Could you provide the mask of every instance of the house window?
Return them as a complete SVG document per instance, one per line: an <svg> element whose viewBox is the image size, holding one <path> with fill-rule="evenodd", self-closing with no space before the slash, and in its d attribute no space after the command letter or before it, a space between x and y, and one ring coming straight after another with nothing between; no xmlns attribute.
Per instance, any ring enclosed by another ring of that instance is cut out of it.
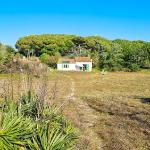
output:
<svg viewBox="0 0 150 150"><path fill-rule="evenodd" d="M69 65L67 64L63 64L63 68L69 68Z"/></svg>

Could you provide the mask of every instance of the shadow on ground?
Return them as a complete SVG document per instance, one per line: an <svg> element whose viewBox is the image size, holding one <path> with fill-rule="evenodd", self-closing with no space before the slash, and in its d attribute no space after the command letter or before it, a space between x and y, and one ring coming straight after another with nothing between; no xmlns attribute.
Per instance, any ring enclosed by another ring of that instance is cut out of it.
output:
<svg viewBox="0 0 150 150"><path fill-rule="evenodd" d="M142 103L150 104L150 98L142 98L140 99Z"/></svg>

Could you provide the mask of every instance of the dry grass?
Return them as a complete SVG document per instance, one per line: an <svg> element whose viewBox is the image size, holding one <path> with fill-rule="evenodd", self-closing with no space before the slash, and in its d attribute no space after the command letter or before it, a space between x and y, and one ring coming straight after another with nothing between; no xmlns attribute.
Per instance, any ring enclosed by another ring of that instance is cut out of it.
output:
<svg viewBox="0 0 150 150"><path fill-rule="evenodd" d="M98 116L97 120L94 122L91 128L98 136L102 141L101 148L107 150L126 150L130 149L135 150L148 150L150 147L149 140L150 142L150 74L146 73L116 73L108 73L107 75L103 76L98 73L69 73L74 80L76 84L76 96L80 98L86 102L89 106L91 108L95 111L94 113Z"/></svg>
<svg viewBox="0 0 150 150"><path fill-rule="evenodd" d="M66 87L64 86L70 87L69 77L71 77L75 83L75 100L71 101L71 104L67 103L65 108L63 108L63 112L67 117L71 119L74 124L81 129L81 137L78 145L78 149L99 149L114 150L112 149L126 150L130 149L135 150L142 150L149 149L150 145L149 143L150 139L150 74L145 72L141 73L125 73L121 72L113 73L109 73L103 77L99 72L94 73L58 72L57 75L66 83L61 86ZM99 138L100 144L98 147L94 141L97 140L92 136ZM86 128L91 131L94 131L91 134ZM63 80L68 79L65 81Z"/></svg>
<svg viewBox="0 0 150 150"><path fill-rule="evenodd" d="M109 73L103 76L98 72L91 73L79 72L54 72L56 71L50 73L47 81L48 87L48 93L50 101L54 91L55 95L55 98L53 98L53 103L59 106L65 102L65 103L61 109L61 112L67 116L81 131L81 135L76 149L83 150L94 150L98 149L111 150L149 150L150 145L149 140L150 142L150 72L132 73L117 72L115 73ZM38 83L41 82L38 78L33 78L33 84L35 90ZM4 79L5 75L0 76L0 82ZM74 88L73 94L68 94L72 92L72 88ZM16 83L17 88L17 81L14 81L14 85Z"/></svg>

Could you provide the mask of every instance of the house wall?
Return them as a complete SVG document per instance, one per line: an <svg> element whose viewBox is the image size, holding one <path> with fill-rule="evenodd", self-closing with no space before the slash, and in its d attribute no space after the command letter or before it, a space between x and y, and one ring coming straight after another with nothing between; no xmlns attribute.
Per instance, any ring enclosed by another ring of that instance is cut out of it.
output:
<svg viewBox="0 0 150 150"><path fill-rule="evenodd" d="M89 66L89 71L88 69L89 72L92 71L92 62L76 62L76 65L79 66L83 66L83 64L88 64Z"/></svg>
<svg viewBox="0 0 150 150"><path fill-rule="evenodd" d="M88 64L89 65L88 70L89 72L92 71L92 62L77 62L74 64L66 64L70 67L66 68L64 68L63 65L65 65L61 63L57 64L57 70L64 71L80 71L79 66L83 66L83 64Z"/></svg>
<svg viewBox="0 0 150 150"><path fill-rule="evenodd" d="M63 65L65 64L59 63L61 64L57 64L57 70L64 71L75 71L76 69L75 64L66 64L70 66L67 68L63 68Z"/></svg>

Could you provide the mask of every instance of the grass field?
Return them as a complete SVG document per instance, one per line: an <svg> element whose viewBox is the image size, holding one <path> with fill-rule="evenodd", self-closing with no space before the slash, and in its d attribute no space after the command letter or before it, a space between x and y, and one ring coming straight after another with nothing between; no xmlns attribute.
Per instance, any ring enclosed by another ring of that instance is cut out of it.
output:
<svg viewBox="0 0 150 150"><path fill-rule="evenodd" d="M102 149L111 150L115 149L120 150L126 150L130 149L135 150L145 150L150 148L150 90L150 74L145 72L137 73L127 73L121 72L113 73L109 73L104 76L97 72L95 73L76 73L59 73L59 76L70 77L74 83L75 88L75 92L74 99L71 103L67 105L64 111L71 120L81 129L83 133L79 145L79 149ZM70 81L68 78L67 82L68 82L67 86L70 87Z"/></svg>
<svg viewBox="0 0 150 150"><path fill-rule="evenodd" d="M59 109L74 125L80 129L80 138L77 144L76 149L87 150L95 150L99 149L110 150L150 150L150 83L150 72L128 73L123 72L109 73L105 75L101 75L98 71L92 73L80 72L54 72L56 71L50 73L49 77L47 82L48 84L49 93L55 92L55 101L53 98L53 103L57 105ZM1 75L0 80L3 80L4 75ZM33 81L38 83L38 78Z"/></svg>

